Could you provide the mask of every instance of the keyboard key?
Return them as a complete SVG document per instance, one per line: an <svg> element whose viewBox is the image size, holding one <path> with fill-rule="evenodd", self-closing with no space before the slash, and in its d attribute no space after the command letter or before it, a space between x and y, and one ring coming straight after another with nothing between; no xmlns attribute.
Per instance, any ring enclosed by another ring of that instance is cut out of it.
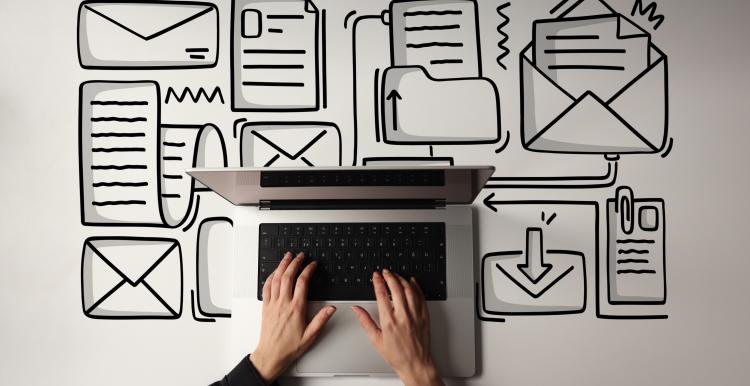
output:
<svg viewBox="0 0 750 386"><path fill-rule="evenodd" d="M275 224L261 224L259 228L260 234L262 236L273 236L277 235L278 231L278 226Z"/></svg>
<svg viewBox="0 0 750 386"><path fill-rule="evenodd" d="M371 280L373 272L388 269L407 278L416 277L429 300L445 300L447 292L445 268L446 264L445 225L440 223L342 223L328 224L307 223L303 224L260 224L258 263L258 299L262 296L262 287L267 277L275 270L285 251L290 251L295 254L301 251L305 252L304 266L316 260L318 264L312 279L309 295L309 300L374 300ZM401 180L408 178L402 175Z"/></svg>

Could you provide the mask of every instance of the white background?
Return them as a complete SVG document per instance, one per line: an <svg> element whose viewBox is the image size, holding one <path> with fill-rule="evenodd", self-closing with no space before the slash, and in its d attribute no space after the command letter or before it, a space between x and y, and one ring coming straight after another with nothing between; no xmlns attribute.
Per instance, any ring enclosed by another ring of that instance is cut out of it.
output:
<svg viewBox="0 0 750 386"><path fill-rule="evenodd" d="M82 227L79 218L77 108L78 84L89 79L157 79L163 86L221 86L228 104L170 106L162 116L170 123L216 123L229 139L234 118L254 120L312 119L336 122L343 131L345 161L351 141L351 31L343 29L343 15L355 8L359 14L380 12L385 1L315 1L319 8L328 10L329 110L291 115L230 113L229 108L229 0L219 1L221 50L218 66L209 70L118 72L80 69L76 55L77 1L2 1L0 16L0 180L2 184L0 296L0 384L49 385L141 384L204 385L221 377L238 358L227 357L230 322L198 323L190 317L189 290L194 287L195 227L189 231ZM623 157L618 185L632 185L637 196L665 198L667 211L668 320L612 321L595 318L592 287L588 306L583 315L520 317L480 326L479 375L456 384L517 385L747 384L750 351L748 302L750 265L746 244L748 229L748 150L750 138L747 121L750 81L746 38L750 35L750 3L739 0L707 1L659 0L658 9L667 19L654 34L654 42L670 56L670 133L675 139L674 151L665 160L657 155ZM83 240L88 236L143 235L179 238L183 248L185 287L182 318L171 321L104 321L85 318L80 305L80 262ZM508 71L495 65L499 1L479 0L484 71L500 88L503 128L512 135L507 151L495 155L493 145L436 149L437 155L454 155L459 163L490 163L499 167L498 175L558 174L601 159L585 157L542 156L521 150L518 139L519 109L518 54L531 38L531 21L547 17L557 1L514 1L510 9ZM584 191L495 191L500 199L604 200L614 194L614 188ZM477 202L479 257L504 247L492 244L498 216ZM221 201L204 195L202 217L232 213ZM325 379L310 384L393 384L396 380ZM237 141L229 141L231 164L238 165ZM631 0L610 2L623 13L630 13Z"/></svg>

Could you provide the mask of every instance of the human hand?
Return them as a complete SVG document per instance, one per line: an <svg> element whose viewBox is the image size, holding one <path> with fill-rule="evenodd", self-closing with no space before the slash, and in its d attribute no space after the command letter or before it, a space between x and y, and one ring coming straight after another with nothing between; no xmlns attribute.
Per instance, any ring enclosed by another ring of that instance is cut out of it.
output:
<svg viewBox="0 0 750 386"><path fill-rule="evenodd" d="M288 366L308 350L327 322L336 310L334 306L326 306L319 311L309 324L306 323L307 294L310 280L317 265L315 260L306 266L297 279L297 274L304 259L304 254L300 253L293 260L291 252L287 252L275 271L267 278L262 291L263 305L260 342L249 359L265 381L270 384L280 376Z"/></svg>
<svg viewBox="0 0 750 386"><path fill-rule="evenodd" d="M443 385L432 359L430 347L429 314L423 293L413 277L410 281L385 269L382 275L376 271L373 275L373 284L377 301L380 322L378 326L368 312L359 306L353 306L352 309L356 314L371 343L382 357L394 370L406 386L434 386Z"/></svg>

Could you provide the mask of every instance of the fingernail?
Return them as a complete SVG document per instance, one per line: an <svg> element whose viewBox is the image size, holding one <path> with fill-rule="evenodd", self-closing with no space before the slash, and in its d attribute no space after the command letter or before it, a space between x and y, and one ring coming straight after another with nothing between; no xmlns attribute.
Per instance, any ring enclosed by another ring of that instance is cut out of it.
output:
<svg viewBox="0 0 750 386"><path fill-rule="evenodd" d="M326 312L329 316L334 314L336 310L336 307L334 306L328 306Z"/></svg>
<svg viewBox="0 0 750 386"><path fill-rule="evenodd" d="M285 253L284 258L287 259L292 257L292 253L288 251L288 252Z"/></svg>
<svg viewBox="0 0 750 386"><path fill-rule="evenodd" d="M383 273L385 274L389 274L391 272L387 269L383 269Z"/></svg>

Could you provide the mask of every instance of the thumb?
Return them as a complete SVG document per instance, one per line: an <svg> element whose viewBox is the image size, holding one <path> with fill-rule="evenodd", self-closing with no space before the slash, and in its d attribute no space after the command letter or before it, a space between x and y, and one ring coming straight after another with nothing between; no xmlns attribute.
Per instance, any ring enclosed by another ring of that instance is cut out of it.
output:
<svg viewBox="0 0 750 386"><path fill-rule="evenodd" d="M307 349L315 340L322 330L325 325L337 310L334 306L326 306L320 310L313 318L304 331L302 338L302 345Z"/></svg>

